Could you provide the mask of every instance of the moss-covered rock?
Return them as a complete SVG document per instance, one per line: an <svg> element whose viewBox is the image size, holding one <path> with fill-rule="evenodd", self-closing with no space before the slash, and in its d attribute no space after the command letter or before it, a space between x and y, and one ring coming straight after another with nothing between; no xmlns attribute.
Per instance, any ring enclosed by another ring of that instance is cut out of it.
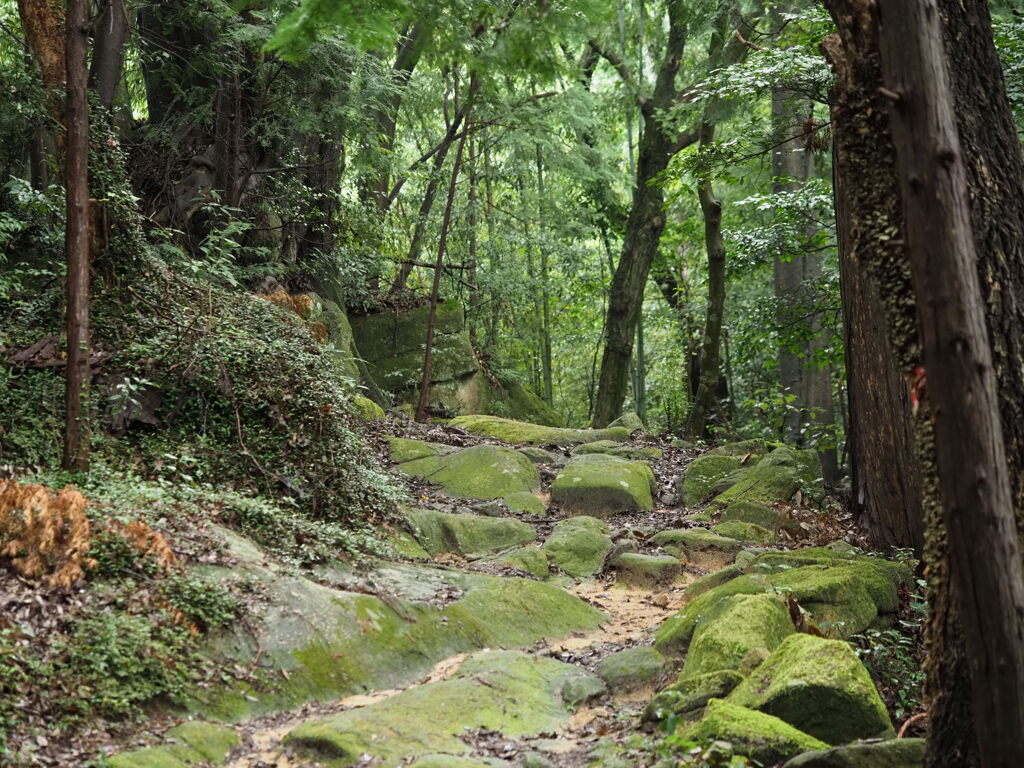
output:
<svg viewBox="0 0 1024 768"><path fill-rule="evenodd" d="M706 500L712 495L712 491L725 479L741 468L740 460L733 456L705 454L693 460L688 466L679 487L684 503L688 506L694 506Z"/></svg>
<svg viewBox="0 0 1024 768"><path fill-rule="evenodd" d="M667 659L653 647L645 646L623 650L612 654L602 659L596 670L599 677L604 680L612 691L621 691L639 687L656 679L667 668Z"/></svg>
<svg viewBox="0 0 1024 768"><path fill-rule="evenodd" d="M535 547L521 547L497 559L497 562L513 566L538 578L545 578L549 573L549 563L548 554L545 550Z"/></svg>
<svg viewBox="0 0 1024 768"><path fill-rule="evenodd" d="M242 742L239 736L231 727L200 721L189 721L168 730L164 737L166 744L125 752L107 759L113 768L184 768L201 765L222 765L230 751Z"/></svg>
<svg viewBox="0 0 1024 768"><path fill-rule="evenodd" d="M712 551L733 554L740 548L740 542L734 539L719 535L703 528L692 528L688 529L673 529L662 531L651 537L651 542L657 546L663 547L674 546L689 560L693 560L697 554Z"/></svg>
<svg viewBox="0 0 1024 768"><path fill-rule="evenodd" d="M554 564L570 576L581 578L597 573L603 569L606 557L612 548L612 541L608 533L607 525L594 517L578 516L561 521L555 525L552 534L544 544L544 549L548 551Z"/></svg>
<svg viewBox="0 0 1024 768"><path fill-rule="evenodd" d="M762 545L774 542L777 537L775 531L754 524L735 521L729 521L711 527L710 531L721 536L743 542Z"/></svg>
<svg viewBox="0 0 1024 768"><path fill-rule="evenodd" d="M551 427L492 416L478 415L456 417L451 420L450 424L464 429L471 433L495 438L507 443L519 445L557 445L562 446L575 445L603 440L623 442L629 439L629 430L621 427L595 430L587 430Z"/></svg>
<svg viewBox="0 0 1024 768"><path fill-rule="evenodd" d="M653 446L635 446L623 445L611 440L603 440L580 445L572 451L573 455L582 455L599 453L627 459L646 460L657 460L663 458L663 450Z"/></svg>
<svg viewBox="0 0 1024 768"><path fill-rule="evenodd" d="M528 646L546 637L561 637L575 631L595 628L605 617L602 613L560 588L530 579L502 578L409 564L383 566L369 576L384 597L341 591L292 574L276 572L265 566L261 552L237 535L222 531L236 564L229 569L207 565L203 572L209 577L247 578L256 585L262 598L247 622L237 622L205 639L202 651L224 670L253 665L259 659L257 679L246 676L236 681L191 691L183 707L206 718L228 721L285 710L313 700L330 700L356 693L403 686L426 675L437 661L464 652L485 648ZM440 609L428 603L438 591L459 597Z"/></svg>
<svg viewBox="0 0 1024 768"><path fill-rule="evenodd" d="M517 450L536 464L546 464L558 466L564 465L567 458L563 455L534 446L523 446Z"/></svg>
<svg viewBox="0 0 1024 768"><path fill-rule="evenodd" d="M535 466L528 458L513 450L496 445L477 445L448 454L426 457L401 464L402 471L410 475L422 478L439 485L451 494L476 499L488 499L501 498L517 492L534 490L540 486L539 474Z"/></svg>
<svg viewBox="0 0 1024 768"><path fill-rule="evenodd" d="M636 412L630 411L626 411L621 416L610 423L608 427L625 427L631 431L644 430L647 429L642 420Z"/></svg>
<svg viewBox="0 0 1024 768"><path fill-rule="evenodd" d="M893 730L885 707L866 670L848 643L820 638L805 634L795 634L787 638L729 697L729 702L771 714L829 744L843 744L857 739L892 736Z"/></svg>
<svg viewBox="0 0 1024 768"><path fill-rule="evenodd" d="M918 738L892 739L874 743L860 743L837 747L826 750L804 753L787 762L783 768L922 768L924 762L925 740Z"/></svg>
<svg viewBox="0 0 1024 768"><path fill-rule="evenodd" d="M400 464L422 458L438 456L455 451L454 447L443 444L398 437L388 437L390 455L393 461Z"/></svg>
<svg viewBox="0 0 1024 768"><path fill-rule="evenodd" d="M657 722L673 714L685 720L695 720L711 698L724 698L745 678L736 671L724 669L718 671L681 679L657 694L646 706L642 718L644 722Z"/></svg>
<svg viewBox="0 0 1024 768"><path fill-rule="evenodd" d="M503 499L504 503L511 511L518 512L524 512L535 515L541 516L546 514L547 510L540 498L534 494L526 491L511 494Z"/></svg>
<svg viewBox="0 0 1024 768"><path fill-rule="evenodd" d="M712 699L708 702L704 717L698 722L679 733L683 739L704 744L719 740L729 742L737 754L746 755L764 765L773 765L806 751L825 748L827 744L773 716L739 706L720 699Z"/></svg>
<svg viewBox="0 0 1024 768"><path fill-rule="evenodd" d="M559 504L564 511L577 514L585 514L597 517L608 517L616 513L631 509L652 510L653 506L652 492L656 485L653 472L648 464L600 454L590 454L572 458L557 476L551 487L552 501Z"/></svg>
<svg viewBox="0 0 1024 768"><path fill-rule="evenodd" d="M693 599L679 612L662 623L656 634L655 647L667 655L680 656L685 652L698 625L707 620L725 605L724 598L734 595L759 594L771 589L771 585L766 576L760 575L745 575L734 578L719 586L706 591Z"/></svg>
<svg viewBox="0 0 1024 768"><path fill-rule="evenodd" d="M728 506L722 514L720 519L722 523L735 522L748 523L772 530L776 530L781 527L780 515L776 509L763 505L745 501L738 501Z"/></svg>
<svg viewBox="0 0 1024 768"><path fill-rule="evenodd" d="M795 631L786 606L780 599L773 595L759 594L755 595L738 595L724 598L713 617L697 626L692 639L680 679L686 679L722 670L739 670L751 653L761 650L771 652Z"/></svg>
<svg viewBox="0 0 1024 768"><path fill-rule="evenodd" d="M587 676L569 680L563 685L562 692L563 699L567 704L575 706L607 693L607 685L599 677Z"/></svg>
<svg viewBox="0 0 1024 768"><path fill-rule="evenodd" d="M353 399L354 410L357 416L366 421L371 421L382 420L386 418L386 414L383 408L368 398L357 394Z"/></svg>
<svg viewBox="0 0 1024 768"><path fill-rule="evenodd" d="M481 760L450 755L436 754L434 755L426 755L417 759L410 764L410 768L494 768L495 763Z"/></svg>
<svg viewBox="0 0 1024 768"><path fill-rule="evenodd" d="M755 464L764 456L782 445L761 439L752 439L737 442L724 444L709 451L707 455L737 457L742 458L749 455L748 464Z"/></svg>
<svg viewBox="0 0 1024 768"><path fill-rule="evenodd" d="M632 586L647 587L666 586L672 583L682 573L682 566L677 558L670 556L647 555L627 552L618 556L612 564L616 571L618 581Z"/></svg>
<svg viewBox="0 0 1024 768"><path fill-rule="evenodd" d="M490 517L481 515L446 513L430 510L409 510L406 515L412 533L423 548L432 555L448 552L460 554L481 553L522 545L534 540L536 532L532 526L515 519Z"/></svg>
<svg viewBox="0 0 1024 768"><path fill-rule="evenodd" d="M561 691L568 682L590 675L576 667L547 658L514 652L492 651L468 657L455 676L446 680L413 688L378 703L298 726L288 734L285 742L305 754L335 766L355 765L364 754L377 758L385 765L395 765L407 759L433 753L466 757L474 748L462 739L467 729L484 729L499 732L510 740L559 730L570 715Z"/></svg>
<svg viewBox="0 0 1024 768"><path fill-rule="evenodd" d="M820 491L820 461L816 452L782 448L777 448L748 470L730 487L714 498L715 503L726 507L735 502L744 501L759 504L769 504L780 501L787 501L799 490Z"/></svg>
<svg viewBox="0 0 1024 768"><path fill-rule="evenodd" d="M685 593L688 599L692 599L708 591L744 574L744 568L738 564L733 564L707 574L697 579L687 586Z"/></svg>

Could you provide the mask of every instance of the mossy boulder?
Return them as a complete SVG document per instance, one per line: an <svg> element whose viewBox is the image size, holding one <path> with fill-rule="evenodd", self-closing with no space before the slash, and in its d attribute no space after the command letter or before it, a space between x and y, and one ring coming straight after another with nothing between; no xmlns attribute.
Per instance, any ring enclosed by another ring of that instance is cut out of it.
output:
<svg viewBox="0 0 1024 768"><path fill-rule="evenodd" d="M549 573L549 559L548 554L545 550L535 547L521 547L501 557L495 561L517 568L538 578L546 578Z"/></svg>
<svg viewBox="0 0 1024 768"><path fill-rule="evenodd" d="M734 539L719 535L703 528L690 528L688 529L673 529L662 531L651 537L650 542L669 551L674 551L687 561L699 561L702 556L710 553L722 555L717 560L721 561L721 567L731 561L740 547L740 542Z"/></svg>
<svg viewBox="0 0 1024 768"><path fill-rule="evenodd" d="M688 466L679 487L684 503L688 506L695 506L708 499L719 484L742 467L740 460L733 456L705 454L693 460Z"/></svg>
<svg viewBox="0 0 1024 768"><path fill-rule="evenodd" d="M631 431L644 430L647 428L638 414L632 411L626 411L621 416L610 423L608 427L625 427Z"/></svg>
<svg viewBox="0 0 1024 768"><path fill-rule="evenodd" d="M578 516L561 521L555 525L552 534L544 544L544 549L548 551L554 564L570 576L580 578L589 576L602 570L607 556L612 548L612 541L606 524L596 518L588 516Z"/></svg>
<svg viewBox="0 0 1024 768"><path fill-rule="evenodd" d="M612 565L616 571L618 581L628 585L651 588L659 586L667 586L680 576L682 569L681 564L677 558L669 556L648 555L628 552L620 555L615 559Z"/></svg>
<svg viewBox="0 0 1024 768"><path fill-rule="evenodd" d="M333 766L353 766L367 755L385 765L395 765L430 753L462 757L472 754L474 748L462 738L469 729L493 730L512 740L560 730L571 715L561 692L568 683L591 675L577 667L548 658L507 651L489 651L466 658L456 675L446 680L415 687L377 703L297 726L286 736L287 745L314 759L327 761Z"/></svg>
<svg viewBox="0 0 1024 768"><path fill-rule="evenodd" d="M423 441L414 439L394 437L388 437L390 455L393 461L399 464L423 458L438 456L455 451L454 447L443 444Z"/></svg>
<svg viewBox="0 0 1024 768"><path fill-rule="evenodd" d="M639 687L655 680L664 672L667 666L667 659L654 648L647 646L627 649L612 654L601 660L596 669L598 676L605 681L612 691L623 691Z"/></svg>
<svg viewBox="0 0 1024 768"><path fill-rule="evenodd" d="M728 506L721 515L721 523L739 522L753 524L771 530L776 530L782 526L778 511L768 506L745 501L738 501Z"/></svg>
<svg viewBox="0 0 1024 768"><path fill-rule="evenodd" d="M843 744L858 739L894 736L893 729L885 707L868 673L849 644L842 641L825 639L805 634L795 634L788 637L727 699L732 703L770 714L829 744Z"/></svg>
<svg viewBox="0 0 1024 768"><path fill-rule="evenodd" d="M566 462L566 456L534 446L523 446L517 450L536 464L544 464L560 466Z"/></svg>
<svg viewBox="0 0 1024 768"><path fill-rule="evenodd" d="M353 405L356 415L360 418L366 421L374 421L386 419L386 414L383 408L368 398L360 395L353 396Z"/></svg>
<svg viewBox="0 0 1024 768"><path fill-rule="evenodd" d="M795 728L778 718L719 699L711 699L701 720L680 732L680 737L685 740L705 744L715 741L728 741L737 754L746 755L763 765L773 765L803 752L825 748L827 744Z"/></svg>
<svg viewBox="0 0 1024 768"><path fill-rule="evenodd" d="M223 670L252 666L259 659L257 680L247 676L210 687L196 688L187 694L181 707L204 718L228 722L295 708L309 701L334 699L371 690L400 687L425 676L438 660L482 648L529 646L541 639L594 628L605 619L602 613L560 588L530 579L493 577L413 564L387 564L368 575L383 596L348 592L268 568L259 549L229 531L213 526L212 532L221 532L235 562L231 567L203 566L203 575L210 578L244 578L252 581L262 598L246 622L237 622L204 638L201 651ZM440 608L429 603L439 591L458 598Z"/></svg>
<svg viewBox="0 0 1024 768"><path fill-rule="evenodd" d="M785 604L774 595L758 594L727 597L723 599L714 616L697 627L692 638L681 675L682 680L722 670L739 670L752 653L764 652L764 656L779 646L785 638L794 633L795 629Z"/></svg>
<svg viewBox="0 0 1024 768"><path fill-rule="evenodd" d="M524 512L535 515L541 516L546 514L547 510L540 498L534 494L527 491L522 491L505 497L503 500L508 509L515 512Z"/></svg>
<svg viewBox="0 0 1024 768"><path fill-rule="evenodd" d="M648 464L601 454L590 454L571 458L551 486L551 500L560 505L563 510L571 514L583 514L599 517L608 517L616 513L631 509L652 510L653 506L652 492L656 486L655 475Z"/></svg>
<svg viewBox="0 0 1024 768"><path fill-rule="evenodd" d="M581 704L607 693L608 689L606 684L599 677L588 676L567 680L562 689L562 698L568 704L574 706Z"/></svg>
<svg viewBox="0 0 1024 768"><path fill-rule="evenodd" d="M724 444L709 451L707 455L719 456L744 457L749 456L748 464L757 463L761 458L780 446L778 443L774 443L761 439L752 439L737 442Z"/></svg>
<svg viewBox="0 0 1024 768"><path fill-rule="evenodd" d="M513 450L501 446L489 445L478 445L443 455L431 456L403 463L400 468L407 474L425 479L442 487L451 494L476 499L502 498L514 493L534 490L540 486L539 470L528 458Z"/></svg>
<svg viewBox="0 0 1024 768"><path fill-rule="evenodd" d="M222 765L230 751L241 743L240 736L231 728L223 725L199 721L189 721L168 730L164 736L166 744L126 752L110 757L107 762L114 768L185 768L202 765Z"/></svg>
<svg viewBox="0 0 1024 768"><path fill-rule="evenodd" d="M657 460L663 458L663 450L653 446L638 446L622 445L610 440L603 440L590 443L585 443L572 450L573 455L580 455L600 453L626 459L647 460Z"/></svg>
<svg viewBox="0 0 1024 768"><path fill-rule="evenodd" d="M432 510L409 510L406 516L411 531L425 551L433 555L449 552L460 554L481 553L513 547L531 542L536 538L536 530L531 526L518 520L469 514L445 513Z"/></svg>
<svg viewBox="0 0 1024 768"><path fill-rule="evenodd" d="M711 532L721 536L743 542L762 545L774 542L777 537L775 531L755 524L736 521L729 521L710 527Z"/></svg>
<svg viewBox="0 0 1024 768"><path fill-rule="evenodd" d="M787 501L799 490L820 491L820 460L816 452L782 448L777 448L748 470L730 487L714 498L715 503L722 506L728 506L737 501L744 501L759 504L769 504L781 501Z"/></svg>
<svg viewBox="0 0 1024 768"><path fill-rule="evenodd" d="M378 385L392 392L402 393L418 385L422 370L429 304L412 309L399 311L387 311L365 315L353 315L349 319L355 343ZM460 301L448 300L437 305L431 379L432 383L451 381L476 372L479 367L465 328L464 314Z"/></svg>
<svg viewBox="0 0 1024 768"><path fill-rule="evenodd" d="M685 593L688 598L692 599L708 591L744 574L744 568L738 564L733 564L707 574L697 579L688 585Z"/></svg>
<svg viewBox="0 0 1024 768"><path fill-rule="evenodd" d="M453 418L449 423L454 426L464 429L473 434L492 437L510 444L521 445L549 445L568 446L604 440L623 442L629 439L630 431L622 427L593 430L574 429L546 426L499 417L482 415L470 415Z"/></svg>
<svg viewBox="0 0 1024 768"><path fill-rule="evenodd" d="M857 743L825 750L805 753L794 758L786 763L783 768L922 768L924 763L925 741L919 738L892 739L874 743Z"/></svg>
<svg viewBox="0 0 1024 768"><path fill-rule="evenodd" d="M674 715L684 720L697 720L710 699L715 698L724 698L745 678L734 670L721 670L679 680L658 693L645 707L642 717L642 722L657 722L664 719L670 715Z"/></svg>
<svg viewBox="0 0 1024 768"><path fill-rule="evenodd" d="M494 768L494 763L481 760L450 755L437 754L433 755L427 755L418 758L413 762L409 764L410 768Z"/></svg>

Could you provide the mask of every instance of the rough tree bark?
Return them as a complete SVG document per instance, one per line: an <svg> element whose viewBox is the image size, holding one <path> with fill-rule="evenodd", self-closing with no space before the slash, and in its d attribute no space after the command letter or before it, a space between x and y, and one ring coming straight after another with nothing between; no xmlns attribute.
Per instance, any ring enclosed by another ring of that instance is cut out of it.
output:
<svg viewBox="0 0 1024 768"><path fill-rule="evenodd" d="M698 181L697 191L704 221L704 227L708 264L708 296L701 355L700 374L696 394L687 416L684 432L687 437L702 437L707 430L709 419L718 406L716 402L717 388L721 374L721 342L725 302L726 255L721 225L722 221L722 204L715 196L710 177ZM703 122L700 131L700 144L702 149L713 142L715 127L713 123Z"/></svg>
<svg viewBox="0 0 1024 768"><path fill-rule="evenodd" d="M89 360L89 284L90 250L88 157L89 143L89 124L87 87L88 69L88 0L68 0L66 20L66 156L65 165L66 213L67 311L66 418L62 466L65 470L88 470L89 456L88 410L90 377Z"/></svg>
<svg viewBox="0 0 1024 768"><path fill-rule="evenodd" d="M935 406L935 443L949 551L951 583L937 588L951 590L962 620L971 674L975 725L983 766L1005 768L1024 765L1024 576L1011 497L993 366L968 203L968 189L956 124L941 23L936 0L892 0L879 10L881 57L887 96L892 100L891 121L906 223L906 232L931 399Z"/></svg>
<svg viewBox="0 0 1024 768"><path fill-rule="evenodd" d="M100 12L95 23L95 41L89 76L90 85L97 93L100 103L110 111L113 107L116 91L122 75L124 56L124 45L129 27L129 18L125 0L102 0Z"/></svg>

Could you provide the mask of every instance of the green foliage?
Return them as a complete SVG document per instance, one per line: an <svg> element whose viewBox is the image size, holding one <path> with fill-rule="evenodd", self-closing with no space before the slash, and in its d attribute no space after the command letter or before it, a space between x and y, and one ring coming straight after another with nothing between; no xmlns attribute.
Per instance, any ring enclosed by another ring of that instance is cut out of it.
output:
<svg viewBox="0 0 1024 768"><path fill-rule="evenodd" d="M906 608L895 626L887 629L869 629L850 640L860 658L869 672L889 710L894 722L899 722L922 710L922 690L927 677L922 668L924 656L923 642L924 626L927 619L927 603L921 594L913 594L910 598ZM918 580L917 586L923 594L925 583Z"/></svg>
<svg viewBox="0 0 1024 768"><path fill-rule="evenodd" d="M171 623L166 616L154 622L153 617L126 613L90 615L78 623L70 638L62 647L62 662L59 672L70 675L72 688L77 692L79 706L100 715L117 717L131 714L139 704L158 696L174 695L181 692L188 678L192 660L189 655L192 641L187 628Z"/></svg>
<svg viewBox="0 0 1024 768"><path fill-rule="evenodd" d="M680 731L680 718L673 713L660 722L659 729L664 736L653 744L653 752L673 768L750 768L754 764L746 757L734 753L732 744L720 740L704 745L695 743L683 737Z"/></svg>
<svg viewBox="0 0 1024 768"><path fill-rule="evenodd" d="M199 578L187 572L178 571L171 574L161 582L160 593L173 608L185 616L189 622L204 632L227 625L239 614L240 606L234 595L222 585Z"/></svg>
<svg viewBox="0 0 1024 768"><path fill-rule="evenodd" d="M993 26L995 41L1003 66L1003 74L1007 95L1015 117L1019 130L1024 130L1024 22L1017 17L995 16Z"/></svg>

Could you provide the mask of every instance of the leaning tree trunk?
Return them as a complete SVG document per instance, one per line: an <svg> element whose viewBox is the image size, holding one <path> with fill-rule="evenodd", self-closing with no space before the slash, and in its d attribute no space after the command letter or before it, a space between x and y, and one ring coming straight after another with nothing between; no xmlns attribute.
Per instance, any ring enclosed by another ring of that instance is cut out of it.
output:
<svg viewBox="0 0 1024 768"><path fill-rule="evenodd" d="M700 375L695 397L688 414L684 432L689 437L701 437L706 432L709 418L719 405L716 400L721 372L720 354L725 302L726 255L722 233L722 204L714 195L711 178L699 180L697 190L704 221L704 227L708 264L708 297L701 357ZM704 122L701 127L700 144L703 149L713 141L715 127L713 123Z"/></svg>
<svg viewBox="0 0 1024 768"><path fill-rule="evenodd" d="M892 0L880 9L880 47L887 95L894 103L891 116L924 358L930 376L928 396L935 404L935 443L948 545L950 580L936 589L950 592L960 612L971 674L972 698L981 762L987 768L1016 768L1024 764L1024 577L1010 489L993 366L968 203L968 188L955 117L941 21L935 0Z"/></svg>

